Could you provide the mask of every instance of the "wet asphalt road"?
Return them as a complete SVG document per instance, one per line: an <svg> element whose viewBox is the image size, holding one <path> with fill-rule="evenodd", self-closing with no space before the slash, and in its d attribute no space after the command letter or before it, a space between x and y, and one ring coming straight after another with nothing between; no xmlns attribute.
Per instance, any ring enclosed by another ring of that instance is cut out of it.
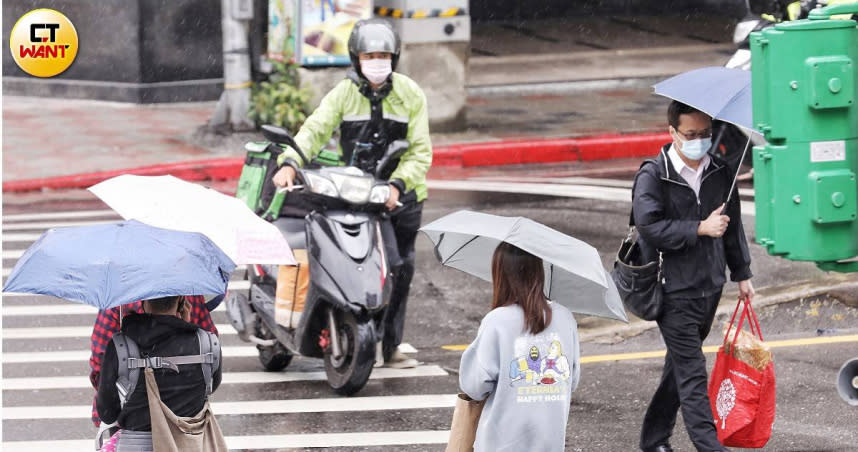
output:
<svg viewBox="0 0 858 452"><path fill-rule="evenodd" d="M441 268L433 259L429 241L421 236L418 240L418 265L407 317L406 341L419 350L417 356L434 375L373 379L356 397L403 397L400 402L383 398L384 408L370 410L361 398L344 399L341 403L358 402L346 411L316 412L313 401L336 398L323 381L306 380L321 369L321 360L298 359L286 370L298 374L302 381L224 384L213 397L215 404L226 402L252 402L246 407L235 408L240 414L218 416L226 436L299 435L288 440L320 439L331 442L330 436L313 434L354 433L345 444L330 446L334 450L394 450L433 451L445 449L437 440L448 427L453 410L447 406L411 409L412 396L450 395L456 392L459 352L440 348L445 345L467 344L473 337L490 300L490 285L454 270ZM95 313L64 315L46 311L33 315L14 315L10 308L68 303L46 297L3 297L3 407L3 450L23 450L8 441L88 440L95 434L86 409L59 420L62 406L88 406L93 390L80 382L88 374L88 331ZM778 413L773 437L765 451L858 451L858 407L850 407L839 399L833 385L835 372L849 358L858 356L856 341L775 348L778 383ZM655 357L583 364L581 385L573 395L566 450L601 451L635 451L641 418L660 375L662 360ZM424 211L424 223L464 207L496 214L527 216L595 245L606 265L624 233L628 204L578 199L436 191ZM760 312L767 341L820 337L824 340L858 334L858 312L832 299L824 297L767 308ZM36 233L41 230L7 230L9 214L105 209L103 205L80 193L50 202L29 202L27 197L4 196L3 268L8 269L16 262L4 253L27 247L27 241L8 241L9 234ZM801 280L820 280L824 276L811 265L791 263L766 256L754 245L754 269L758 287L784 285ZM584 343L583 356L655 351L663 347L656 330L615 344ZM429 432L418 443L381 446L349 447L345 445L367 444L372 432ZM289 413L252 414L260 401L312 399ZM262 369L252 353L225 358L225 372L257 372ZM53 327L79 327L64 337L40 338L38 332ZM86 357L50 361L47 351L86 351ZM676 450L693 450L679 421L673 443ZM224 347L249 348L233 334L224 334ZM76 384L57 379L52 388L37 380L42 377L77 377ZM603 321L579 317L582 329L606 326ZM213 317L224 333L229 331L224 313L218 310ZM721 326L714 328L707 344L718 344ZM30 356L34 362L9 362ZM27 381L40 389L27 389ZM708 354L711 369L714 355Z"/></svg>

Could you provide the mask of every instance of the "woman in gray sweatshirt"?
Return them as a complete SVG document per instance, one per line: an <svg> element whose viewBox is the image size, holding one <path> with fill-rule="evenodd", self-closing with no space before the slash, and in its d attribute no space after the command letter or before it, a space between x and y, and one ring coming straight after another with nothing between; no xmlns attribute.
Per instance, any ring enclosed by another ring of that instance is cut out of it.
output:
<svg viewBox="0 0 858 452"><path fill-rule="evenodd" d="M482 320L477 336L462 356L459 381L461 389L473 399L486 401L480 418L474 447L475 451L520 451L535 452L564 450L571 393L577 386L580 373L580 356L576 321L570 311L559 304L550 302L543 296L544 274L542 260L504 241L495 251L492 262L492 272L494 288L492 309Z"/></svg>

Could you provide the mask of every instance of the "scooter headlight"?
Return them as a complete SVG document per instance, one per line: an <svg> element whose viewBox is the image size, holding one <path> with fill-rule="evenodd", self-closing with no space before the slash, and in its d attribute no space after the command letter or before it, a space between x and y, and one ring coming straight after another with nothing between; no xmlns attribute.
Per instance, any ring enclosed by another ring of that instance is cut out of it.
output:
<svg viewBox="0 0 858 452"><path fill-rule="evenodd" d="M353 204L366 204L370 198L373 182L372 177L362 176L354 176L332 173L330 176L339 193L340 198Z"/></svg>
<svg viewBox="0 0 858 452"><path fill-rule="evenodd" d="M320 176L310 173L305 173L306 180L309 186L311 192L321 195L336 198L339 194L335 185L332 181Z"/></svg>
<svg viewBox="0 0 858 452"><path fill-rule="evenodd" d="M378 185L372 188L370 198L370 203L376 203L381 204L386 203L390 196L390 185Z"/></svg>

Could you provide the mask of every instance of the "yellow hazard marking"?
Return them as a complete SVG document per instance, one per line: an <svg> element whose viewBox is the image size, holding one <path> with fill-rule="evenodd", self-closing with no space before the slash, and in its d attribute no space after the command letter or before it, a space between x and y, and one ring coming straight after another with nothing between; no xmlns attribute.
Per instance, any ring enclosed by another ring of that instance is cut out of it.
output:
<svg viewBox="0 0 858 452"><path fill-rule="evenodd" d="M388 7L375 7L375 13L380 16L398 18L403 18L422 19L440 17L451 17L467 15L466 9L461 8L449 8L444 10L438 9L434 9L428 10L424 9L410 10L407 11Z"/></svg>
<svg viewBox="0 0 858 452"><path fill-rule="evenodd" d="M463 345L446 345L441 347L442 349L452 351L463 351L468 347L468 343Z"/></svg>
<svg viewBox="0 0 858 452"><path fill-rule="evenodd" d="M249 81L247 82L240 83L234 84L229 84L225 83L224 85L224 89L228 90L241 89L252 87L253 83Z"/></svg>
<svg viewBox="0 0 858 452"><path fill-rule="evenodd" d="M822 337L817 337L787 340L775 341L767 341L766 344L771 348L779 348L800 346L858 342L858 334L854 335L849 335ZM581 363L594 363L612 361L619 361L641 359L661 358L665 356L665 349L656 351L584 356L581 359ZM463 351L469 346L465 344L463 345L447 345L440 348L452 351ZM704 353L716 353L720 345L715 346L707 346L702 348Z"/></svg>

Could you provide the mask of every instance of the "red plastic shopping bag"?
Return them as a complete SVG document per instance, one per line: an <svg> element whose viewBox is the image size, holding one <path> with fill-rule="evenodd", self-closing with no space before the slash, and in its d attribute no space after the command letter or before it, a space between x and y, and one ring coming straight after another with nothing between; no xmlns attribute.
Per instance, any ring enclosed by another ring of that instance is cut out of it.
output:
<svg viewBox="0 0 858 452"><path fill-rule="evenodd" d="M719 441L726 446L749 448L761 448L767 443L771 435L775 414L775 378L773 362L768 362L763 369L758 369L736 357L735 349L738 337L746 317L752 334L762 342L763 340L758 321L749 301L745 299L738 303L726 333L724 342L718 351L716 361L709 384L709 396ZM742 312L734 332L733 327L740 308ZM728 342L731 333L733 341Z"/></svg>

